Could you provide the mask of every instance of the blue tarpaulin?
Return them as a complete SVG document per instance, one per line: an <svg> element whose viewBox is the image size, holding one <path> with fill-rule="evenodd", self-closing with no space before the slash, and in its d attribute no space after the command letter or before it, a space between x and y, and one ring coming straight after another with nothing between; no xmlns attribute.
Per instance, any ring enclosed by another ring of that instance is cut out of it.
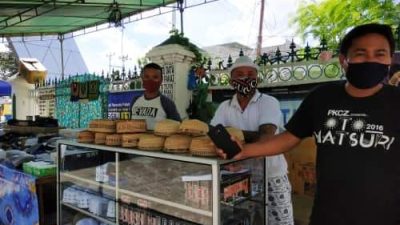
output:
<svg viewBox="0 0 400 225"><path fill-rule="evenodd" d="M9 225L37 225L39 220L39 216L38 201L36 193L35 178L31 176L15 170L10 169L2 165L0 165L0 213L0 224Z"/></svg>
<svg viewBox="0 0 400 225"><path fill-rule="evenodd" d="M11 84L5 81L0 80L0 96L11 96Z"/></svg>

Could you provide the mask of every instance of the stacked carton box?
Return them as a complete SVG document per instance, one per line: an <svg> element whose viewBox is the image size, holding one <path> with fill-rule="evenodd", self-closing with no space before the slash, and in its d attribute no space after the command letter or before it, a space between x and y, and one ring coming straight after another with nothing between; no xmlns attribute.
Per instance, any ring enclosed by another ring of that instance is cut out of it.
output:
<svg viewBox="0 0 400 225"><path fill-rule="evenodd" d="M316 154L316 147L315 142L313 138L306 138L294 149L285 155L288 163L289 177L292 187L294 194L301 195L307 195L313 197L315 192L316 184L315 164Z"/></svg>

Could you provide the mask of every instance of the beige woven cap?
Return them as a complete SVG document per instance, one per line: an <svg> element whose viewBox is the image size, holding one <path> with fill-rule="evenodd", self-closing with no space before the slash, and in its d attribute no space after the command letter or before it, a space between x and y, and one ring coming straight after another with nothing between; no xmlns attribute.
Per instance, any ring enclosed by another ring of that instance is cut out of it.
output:
<svg viewBox="0 0 400 225"><path fill-rule="evenodd" d="M180 124L179 131L180 133L189 135L194 136L202 136L206 135L209 130L209 128L207 124L199 120L195 119L190 119L188 120L184 120L181 125Z"/></svg>
<svg viewBox="0 0 400 225"><path fill-rule="evenodd" d="M237 128L233 127L226 127L227 132L232 136L233 136L239 141L243 143L245 142L245 140L244 136L243 131Z"/></svg>
<svg viewBox="0 0 400 225"><path fill-rule="evenodd" d="M94 132L113 133L115 133L116 128L115 125L115 121L109 120L100 119L96 119L89 122L89 126L88 130Z"/></svg>
<svg viewBox="0 0 400 225"><path fill-rule="evenodd" d="M111 134L106 136L106 142L105 144L109 146L121 146L122 139L121 134Z"/></svg>
<svg viewBox="0 0 400 225"><path fill-rule="evenodd" d="M191 137L186 135L181 135L177 134L166 138L164 145L164 151L174 153L183 153L188 152L191 142L192 138Z"/></svg>
<svg viewBox="0 0 400 225"><path fill-rule="evenodd" d="M96 144L105 144L106 140L106 136L109 134L105 133L95 133L94 142Z"/></svg>
<svg viewBox="0 0 400 225"><path fill-rule="evenodd" d="M85 130L86 131L80 131L78 134L78 140L76 140L80 143L93 143L94 139L94 133L93 133L89 131Z"/></svg>
<svg viewBox="0 0 400 225"><path fill-rule="evenodd" d="M138 146L139 149L142 150L157 151L163 149L165 138L160 136L157 136L153 134L144 134L140 136Z"/></svg>
<svg viewBox="0 0 400 225"><path fill-rule="evenodd" d="M170 136L174 134L178 133L181 123L178 121L168 119L164 119L166 120L163 120L156 122L154 130L154 134L161 136Z"/></svg>
<svg viewBox="0 0 400 225"><path fill-rule="evenodd" d="M122 134L122 147L131 148L133 148L138 146L139 139L142 134L143 133L136 133L134 134Z"/></svg>
<svg viewBox="0 0 400 225"><path fill-rule="evenodd" d="M139 133L146 132L147 127L146 124L146 120L142 120L138 119L139 120L121 120L116 122L116 132L119 133Z"/></svg>
<svg viewBox="0 0 400 225"><path fill-rule="evenodd" d="M192 139L190 146L190 152L192 155L203 156L216 156L216 148L214 144L211 139L207 136L204 136L200 137L196 137Z"/></svg>

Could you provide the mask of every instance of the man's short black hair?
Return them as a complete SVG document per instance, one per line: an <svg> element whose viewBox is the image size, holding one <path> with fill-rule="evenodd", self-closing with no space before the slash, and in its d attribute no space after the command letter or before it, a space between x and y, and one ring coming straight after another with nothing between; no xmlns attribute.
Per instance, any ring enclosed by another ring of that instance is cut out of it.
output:
<svg viewBox="0 0 400 225"><path fill-rule="evenodd" d="M346 34L342 41L340 45L340 53L344 55L347 55L348 51L351 46L354 39L373 33L379 34L385 37L387 40L390 46L390 51L392 55L394 52L395 46L395 42L391 27L388 25L373 23L369 23L371 24L366 24L354 27L351 31Z"/></svg>
<svg viewBox="0 0 400 225"><path fill-rule="evenodd" d="M145 65L142 70L142 74L143 74L145 69L151 69L149 68L154 69L161 71L160 72L162 78L162 67L159 65L155 63L149 63Z"/></svg>

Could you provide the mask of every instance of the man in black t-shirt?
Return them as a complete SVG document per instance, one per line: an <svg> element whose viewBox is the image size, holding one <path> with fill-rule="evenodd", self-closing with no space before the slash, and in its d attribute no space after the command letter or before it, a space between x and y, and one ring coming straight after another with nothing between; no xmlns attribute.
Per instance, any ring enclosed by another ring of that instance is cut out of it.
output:
<svg viewBox="0 0 400 225"><path fill-rule="evenodd" d="M310 220L310 225L400 225L400 104L396 104L400 97L400 89L382 84L383 79L387 76L392 55L394 51L394 38L390 27L386 25L374 24L366 24L354 28L343 38L340 48L340 62L346 74L347 81L339 84L330 84L319 87L308 95L286 126L286 131L270 139L243 146L242 152L237 155L237 159L267 155L275 155L288 151L298 144L305 137L314 136L317 144L317 157L316 162L317 186L313 208ZM219 151L220 156L225 157L223 153Z"/></svg>

